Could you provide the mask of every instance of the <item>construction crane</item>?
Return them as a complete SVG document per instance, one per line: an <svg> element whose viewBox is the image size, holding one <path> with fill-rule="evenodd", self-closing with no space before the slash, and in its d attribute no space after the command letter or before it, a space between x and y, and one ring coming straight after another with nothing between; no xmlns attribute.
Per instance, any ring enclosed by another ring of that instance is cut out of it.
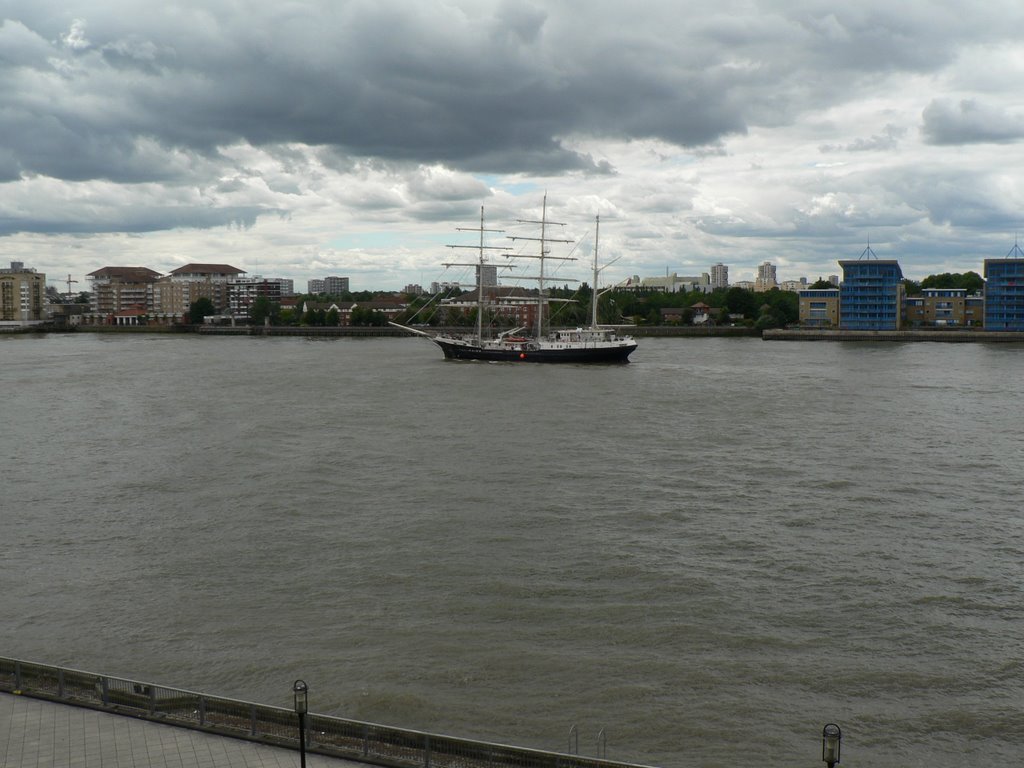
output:
<svg viewBox="0 0 1024 768"><path fill-rule="evenodd" d="M67 284L67 291L66 296L69 301L72 299L72 283L78 283L79 281L72 279L70 274L68 274L66 282Z"/></svg>

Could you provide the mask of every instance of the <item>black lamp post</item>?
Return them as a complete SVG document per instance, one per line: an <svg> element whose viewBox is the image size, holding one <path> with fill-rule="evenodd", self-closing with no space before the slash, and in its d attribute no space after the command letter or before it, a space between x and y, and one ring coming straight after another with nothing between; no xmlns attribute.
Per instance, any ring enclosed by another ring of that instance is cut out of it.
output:
<svg viewBox="0 0 1024 768"><path fill-rule="evenodd" d="M824 726L822 733L822 760L827 763L829 768L833 768L840 760L841 730L839 726L833 723L829 723Z"/></svg>
<svg viewBox="0 0 1024 768"><path fill-rule="evenodd" d="M300 764L301 768L306 768L305 716L308 710L308 685L301 679L296 681L293 685L294 703L294 709L298 716L299 726L300 748Z"/></svg>

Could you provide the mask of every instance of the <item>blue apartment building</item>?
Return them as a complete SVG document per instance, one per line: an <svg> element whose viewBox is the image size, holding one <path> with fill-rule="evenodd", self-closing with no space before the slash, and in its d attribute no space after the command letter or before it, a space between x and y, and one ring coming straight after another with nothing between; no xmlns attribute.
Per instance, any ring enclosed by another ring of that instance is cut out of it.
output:
<svg viewBox="0 0 1024 768"><path fill-rule="evenodd" d="M1024 331L1024 258L1016 258L1024 254L1016 244L1006 259L984 259L985 297L984 324L985 330L1006 331Z"/></svg>
<svg viewBox="0 0 1024 768"><path fill-rule="evenodd" d="M904 288L902 271L897 261L865 258L855 259L838 261L843 271L843 279L840 285L839 319L841 330L900 330ZM869 248L864 253L871 253Z"/></svg>

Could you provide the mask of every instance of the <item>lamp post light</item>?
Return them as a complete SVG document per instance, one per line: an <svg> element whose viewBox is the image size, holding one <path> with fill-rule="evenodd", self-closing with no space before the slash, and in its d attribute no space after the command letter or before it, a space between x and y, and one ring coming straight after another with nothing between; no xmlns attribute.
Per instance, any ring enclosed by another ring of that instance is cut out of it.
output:
<svg viewBox="0 0 1024 768"><path fill-rule="evenodd" d="M306 768L305 716L308 710L308 686L303 680L299 679L293 684L294 704L294 709L298 717L299 726L300 754L300 768Z"/></svg>
<svg viewBox="0 0 1024 768"><path fill-rule="evenodd" d="M824 726L822 733L822 760L831 768L840 762L841 730L837 724L829 723Z"/></svg>

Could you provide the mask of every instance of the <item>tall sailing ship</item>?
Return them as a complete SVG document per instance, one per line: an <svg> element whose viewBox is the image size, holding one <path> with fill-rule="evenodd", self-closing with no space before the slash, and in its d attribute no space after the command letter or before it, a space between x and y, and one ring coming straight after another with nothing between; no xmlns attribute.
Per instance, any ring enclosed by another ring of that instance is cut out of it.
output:
<svg viewBox="0 0 1024 768"><path fill-rule="evenodd" d="M574 260L570 257L551 256L546 247L550 242L570 242L549 238L547 230L556 223L547 221L545 195L540 220L518 222L540 226L540 237L513 237L512 240L530 240L539 242L539 252L535 254L505 254L510 259L536 259L539 268L536 276L518 278L537 281L535 321L532 327L523 326L503 331L492 337L485 334L483 320L487 305L483 282L484 268L487 264L486 250L509 250L501 246L485 246L484 233L500 231L485 229L482 206L480 227L471 229L480 233L479 246L467 246L479 250L476 264L462 264L450 263L445 266L477 266L477 320L475 333L459 334L441 332L435 333L395 323L391 324L428 338L438 345L447 359L505 362L569 363L625 363L638 344L631 336L619 334L615 327L599 325L597 319L598 292L597 287L599 277L597 231L595 237L591 321L589 326L563 329L547 327L549 300L546 291L546 262L553 260Z"/></svg>

